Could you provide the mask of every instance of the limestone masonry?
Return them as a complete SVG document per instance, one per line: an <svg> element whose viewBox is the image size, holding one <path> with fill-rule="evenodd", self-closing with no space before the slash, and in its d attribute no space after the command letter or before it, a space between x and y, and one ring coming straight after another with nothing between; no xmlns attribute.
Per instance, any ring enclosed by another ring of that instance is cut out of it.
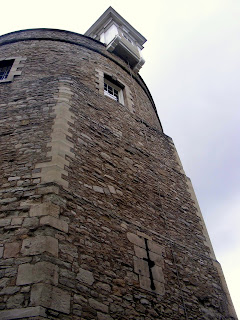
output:
<svg viewBox="0 0 240 320"><path fill-rule="evenodd" d="M130 64L121 57L121 50L110 52L103 43L91 37L60 30L38 29L14 32L0 37L0 70L7 71L0 81L0 224L1 228L0 261L0 319L62 319L66 320L159 319L165 320L192 319L237 320L220 266L215 257L207 233L189 178L185 175L171 138L164 134L150 93L137 71L144 62L136 53Z"/></svg>

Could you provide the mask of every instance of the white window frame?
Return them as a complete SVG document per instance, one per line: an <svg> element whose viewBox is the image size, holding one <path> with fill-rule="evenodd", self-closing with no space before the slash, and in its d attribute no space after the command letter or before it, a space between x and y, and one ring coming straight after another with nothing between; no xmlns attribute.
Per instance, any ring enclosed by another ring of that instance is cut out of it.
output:
<svg viewBox="0 0 240 320"><path fill-rule="evenodd" d="M115 90L117 91L118 95L118 101L117 98L114 96L115 95L108 92L110 91L106 90L105 89L105 85L104 88L104 95L107 96L112 99L122 104L123 106L124 104L124 102L123 89L118 86L114 83L104 77L104 84L106 84L108 88L109 86L111 87Z"/></svg>
<svg viewBox="0 0 240 320"><path fill-rule="evenodd" d="M107 70L105 70L95 69L96 74L96 81L95 81L97 93L101 95L104 95L104 81L105 79L111 82L111 78L114 83L119 84L118 89L119 87L121 91L120 96L122 95L122 101L120 97L120 104L121 104L128 109L131 113L135 113L134 99L133 95L129 87L124 81L122 78L118 80L117 75L115 74L109 74Z"/></svg>

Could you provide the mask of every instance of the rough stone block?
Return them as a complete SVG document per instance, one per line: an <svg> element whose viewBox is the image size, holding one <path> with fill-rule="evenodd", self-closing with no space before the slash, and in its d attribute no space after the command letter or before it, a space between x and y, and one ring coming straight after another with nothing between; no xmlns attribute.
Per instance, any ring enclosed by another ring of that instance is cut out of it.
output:
<svg viewBox="0 0 240 320"><path fill-rule="evenodd" d="M0 258L2 258L3 254L3 246L0 246Z"/></svg>
<svg viewBox="0 0 240 320"><path fill-rule="evenodd" d="M48 252L57 257L58 257L58 240L52 237L48 236L35 236L37 237L28 238L23 240L23 242L21 252L24 255L35 255L40 254L44 252Z"/></svg>
<svg viewBox="0 0 240 320"><path fill-rule="evenodd" d="M165 281L164 282L164 277L163 273L162 268L156 265L152 268L152 275L154 280L164 283Z"/></svg>
<svg viewBox="0 0 240 320"><path fill-rule="evenodd" d="M147 254L146 250L138 246L134 245L134 247L135 255L139 258L144 259L142 258L147 258Z"/></svg>
<svg viewBox="0 0 240 320"><path fill-rule="evenodd" d="M150 240L152 240L152 237L142 232L138 231L137 230L137 235L143 238Z"/></svg>
<svg viewBox="0 0 240 320"><path fill-rule="evenodd" d="M164 283L156 281L154 281L155 288L155 292L158 294L163 295L165 294L165 288Z"/></svg>
<svg viewBox="0 0 240 320"><path fill-rule="evenodd" d="M46 203L41 203L36 205L32 205L30 209L30 215L31 217L36 216L42 216L49 215L54 217L58 217L60 213L60 207L50 202L44 202Z"/></svg>
<svg viewBox="0 0 240 320"><path fill-rule="evenodd" d="M98 320L113 320L113 318L109 315L98 312L97 311L97 316Z"/></svg>
<svg viewBox="0 0 240 320"><path fill-rule="evenodd" d="M109 185L108 186L109 190L112 194L116 194L115 188L113 186Z"/></svg>
<svg viewBox="0 0 240 320"><path fill-rule="evenodd" d="M109 312L108 311L108 306L94 299L90 298L89 301L90 306L96 310L101 311L105 313Z"/></svg>
<svg viewBox="0 0 240 320"><path fill-rule="evenodd" d="M14 217L16 218L12 218L11 225L21 225L23 220L23 218L21 217Z"/></svg>
<svg viewBox="0 0 240 320"><path fill-rule="evenodd" d="M50 186L38 188L38 194L47 194L51 193L58 194L59 192L59 187L57 186L51 185L53 186Z"/></svg>
<svg viewBox="0 0 240 320"><path fill-rule="evenodd" d="M145 242L143 238L141 238L135 234L131 233L127 233L127 237L130 242L136 245L145 249Z"/></svg>
<svg viewBox="0 0 240 320"><path fill-rule="evenodd" d="M6 287L10 279L11 278L4 277L0 279L0 287Z"/></svg>
<svg viewBox="0 0 240 320"><path fill-rule="evenodd" d="M68 223L64 221L51 216L42 216L40 220L40 225L47 225L51 226L56 229L60 230L67 233L68 231Z"/></svg>
<svg viewBox="0 0 240 320"><path fill-rule="evenodd" d="M16 284L19 285L24 285L28 284L41 282L53 284L57 284L58 282L58 267L55 265L51 263L43 261L44 262L39 262L34 265L32 264L23 264L19 266Z"/></svg>
<svg viewBox="0 0 240 320"><path fill-rule="evenodd" d="M35 228L37 227L39 222L37 217L32 217L30 218L28 217L24 219L23 226L25 228Z"/></svg>
<svg viewBox="0 0 240 320"><path fill-rule="evenodd" d="M162 255L158 254L155 253L150 251L149 254L151 260L154 261L156 265L161 266L163 267L164 263L164 259Z"/></svg>
<svg viewBox="0 0 240 320"><path fill-rule="evenodd" d="M12 295L19 291L19 287L15 286L8 286L10 287L5 287L1 290L0 295Z"/></svg>
<svg viewBox="0 0 240 320"><path fill-rule="evenodd" d="M31 307L20 309L22 308L16 309L15 309L0 311L0 318L1 320L20 319L26 319L32 317L40 316L42 317L46 317L45 309L39 306L37 307Z"/></svg>
<svg viewBox="0 0 240 320"><path fill-rule="evenodd" d="M24 301L24 295L20 293L18 293L18 294L10 296L8 300L7 301L7 309L20 308L22 305Z"/></svg>
<svg viewBox="0 0 240 320"><path fill-rule="evenodd" d="M81 268L80 267L79 272L77 275L77 279L80 281L85 283L89 285L92 285L94 281L94 278L92 272L89 271Z"/></svg>
<svg viewBox="0 0 240 320"><path fill-rule="evenodd" d="M104 192L103 188L102 188L98 186L93 186L93 190L100 193L104 193Z"/></svg>
<svg viewBox="0 0 240 320"><path fill-rule="evenodd" d="M44 307L53 309L54 310L68 314L69 314L70 310L70 295L68 292L53 286L46 284L38 283L40 284L34 284L31 291L30 301L32 306L36 306L40 305Z"/></svg>
<svg viewBox="0 0 240 320"><path fill-rule="evenodd" d="M10 225L11 221L11 219L9 218L4 218L6 219L1 218L0 221L0 227L4 227L5 226Z"/></svg>
<svg viewBox="0 0 240 320"><path fill-rule="evenodd" d="M134 257L134 272L136 272L138 274L145 275L143 276L149 277L149 267L147 261L145 261L141 259Z"/></svg>
<svg viewBox="0 0 240 320"><path fill-rule="evenodd" d="M160 255L162 254L164 250L163 247L157 244L153 241L148 241L148 246L149 250Z"/></svg>
<svg viewBox="0 0 240 320"><path fill-rule="evenodd" d="M57 165L51 164L51 161L49 164L49 167L46 167L42 168L41 173L41 181L44 183L54 182L66 188L68 188L68 181L64 180L62 177L63 173L66 177L68 174L68 172Z"/></svg>
<svg viewBox="0 0 240 320"><path fill-rule="evenodd" d="M20 249L20 243L18 242L14 242L10 243L6 243L5 245L4 252L4 258L9 258L18 256Z"/></svg>
<svg viewBox="0 0 240 320"><path fill-rule="evenodd" d="M151 287L151 282L149 277L147 277L140 275L139 278L140 283L140 287L146 290L157 293L158 294L163 294L165 293L165 289L164 284L155 280L154 281L155 290L152 290Z"/></svg>

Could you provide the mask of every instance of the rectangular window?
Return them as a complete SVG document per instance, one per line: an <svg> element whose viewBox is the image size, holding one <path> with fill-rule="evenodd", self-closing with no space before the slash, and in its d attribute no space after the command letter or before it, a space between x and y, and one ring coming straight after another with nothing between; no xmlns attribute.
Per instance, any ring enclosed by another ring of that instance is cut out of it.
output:
<svg viewBox="0 0 240 320"><path fill-rule="evenodd" d="M104 75L104 95L105 95L116 101L122 103L120 104L124 104L123 93L123 91L124 87L117 81L113 79L109 76L108 75Z"/></svg>
<svg viewBox="0 0 240 320"><path fill-rule="evenodd" d="M116 89L112 87L112 83L110 86L110 84L105 82L104 85L104 94L108 96L117 101L119 101L119 91Z"/></svg>
<svg viewBox="0 0 240 320"><path fill-rule="evenodd" d="M0 61L0 80L6 80L9 74L14 62L13 58L12 60L4 60Z"/></svg>

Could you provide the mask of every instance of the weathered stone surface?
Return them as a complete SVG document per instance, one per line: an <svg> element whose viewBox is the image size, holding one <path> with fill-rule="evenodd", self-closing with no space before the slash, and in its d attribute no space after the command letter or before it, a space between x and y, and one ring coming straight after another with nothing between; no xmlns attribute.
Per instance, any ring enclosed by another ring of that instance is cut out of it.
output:
<svg viewBox="0 0 240 320"><path fill-rule="evenodd" d="M113 318L109 315L98 312L97 311L97 316L98 320L112 320Z"/></svg>
<svg viewBox="0 0 240 320"><path fill-rule="evenodd" d="M149 291L155 292L161 295L163 295L165 292L165 288L163 283L162 282L154 281L155 290L152 290L151 287L151 282L149 277L147 277L140 275L139 277L140 283L140 287Z"/></svg>
<svg viewBox="0 0 240 320"><path fill-rule="evenodd" d="M59 187L57 186L47 186L43 187L41 186L38 190L38 194L47 194L51 193L58 194L59 192Z"/></svg>
<svg viewBox="0 0 240 320"><path fill-rule="evenodd" d="M4 247L4 258L9 258L18 256L20 249L20 242L14 242L10 243L6 243Z"/></svg>
<svg viewBox="0 0 240 320"><path fill-rule="evenodd" d="M0 291L0 295L12 295L19 291L20 289L19 287L15 286L7 286L9 287L5 287Z"/></svg>
<svg viewBox="0 0 240 320"><path fill-rule="evenodd" d="M40 221L40 225L47 225L52 226L52 227L67 233L68 231L68 224L64 221L51 216L43 216L45 217L41 217Z"/></svg>
<svg viewBox="0 0 240 320"><path fill-rule="evenodd" d="M53 255L57 257L58 255L58 240L52 237L48 236L36 236L36 237L24 239L22 244L21 253L24 255L36 255L45 252L51 253Z"/></svg>
<svg viewBox="0 0 240 320"><path fill-rule="evenodd" d="M10 224L11 223L11 219L7 218L6 219L0 218L0 227L6 226Z"/></svg>
<svg viewBox="0 0 240 320"><path fill-rule="evenodd" d="M5 277L6 278L1 278L0 281L0 287L6 287L10 279Z"/></svg>
<svg viewBox="0 0 240 320"><path fill-rule="evenodd" d="M187 317L191 319L211 318L225 320L235 318L225 286L220 284L219 270L212 262L212 255L203 223L185 175L178 160L172 140L164 134L154 109L153 101L141 77L129 69L129 65L116 55L108 52L103 44L87 37L69 32L48 30L29 30L0 36L0 56L8 58L18 54L26 59L21 76L15 77L11 83L0 83L0 189L2 244L19 242L21 250L9 254L2 249L3 257L0 261L1 295L0 309L20 304L30 311L45 305L47 316L31 313L23 314L20 306L8 311L12 320L18 311L21 318L42 319L46 318L70 320L87 319L109 320L113 319L180 320L185 319L181 290L183 294ZM125 106L104 95L104 78L106 74L122 84ZM151 289L149 270L151 270L155 289ZM40 267L45 261L55 267L46 268ZM59 269L59 280L56 282L56 265ZM31 301L34 309L28 309ZM178 272L181 288L177 279Z"/></svg>
<svg viewBox="0 0 240 320"><path fill-rule="evenodd" d="M0 246L0 258L2 258L3 254L3 248L4 250L3 246Z"/></svg>
<svg viewBox="0 0 240 320"><path fill-rule="evenodd" d="M50 202L44 202L46 203L35 204L37 205L32 205L30 209L30 216L42 216L49 215L57 218L59 216L60 212L60 207L55 204L54 204Z"/></svg>
<svg viewBox="0 0 240 320"><path fill-rule="evenodd" d="M36 217L33 217L29 218L25 218L23 223L23 227L26 228L35 228L37 227L39 223L39 219Z"/></svg>
<svg viewBox="0 0 240 320"><path fill-rule="evenodd" d="M150 277L149 276L149 267L147 261L145 261L145 260L134 257L134 271L138 274L140 274L146 276Z"/></svg>
<svg viewBox="0 0 240 320"><path fill-rule="evenodd" d="M20 319L27 319L27 318L40 316L45 317L46 315L45 310L43 307L37 306L39 307L31 307L15 309L10 310L0 311L0 316L1 320Z"/></svg>
<svg viewBox="0 0 240 320"><path fill-rule="evenodd" d="M34 306L38 306L40 305L44 307L53 309L54 310L68 314L70 311L70 295L68 292L53 286L46 284L34 284L32 287L30 301L31 299L31 305Z"/></svg>
<svg viewBox="0 0 240 320"><path fill-rule="evenodd" d="M51 263L43 261L44 262L39 262L35 264L23 264L19 266L18 271L16 284L19 285L24 285L28 284L41 282L53 284L57 284L58 282L58 266L55 265Z"/></svg>
<svg viewBox="0 0 240 320"><path fill-rule="evenodd" d="M163 267L164 265L164 259L163 255L157 254L153 252L150 251L149 254L151 260L154 261L155 264L160 266Z"/></svg>
<svg viewBox="0 0 240 320"><path fill-rule="evenodd" d="M103 188L102 188L98 186L93 186L93 190L100 193L104 193L104 192Z"/></svg>
<svg viewBox="0 0 240 320"><path fill-rule="evenodd" d="M152 268L152 275L154 280L164 283L165 282L163 273L162 268L156 265Z"/></svg>
<svg viewBox="0 0 240 320"><path fill-rule="evenodd" d="M148 241L148 244L149 250L160 255L162 254L164 250L163 247L157 244L153 241Z"/></svg>
<svg viewBox="0 0 240 320"><path fill-rule="evenodd" d="M108 185L109 190L112 194L116 194L116 191L114 187L110 185Z"/></svg>
<svg viewBox="0 0 240 320"><path fill-rule="evenodd" d="M11 220L11 225L21 225L23 220L23 218L21 217L16 217Z"/></svg>
<svg viewBox="0 0 240 320"><path fill-rule="evenodd" d="M94 281L93 273L87 270L81 268L80 267L79 272L77 275L77 279L80 281L85 283L89 285L92 285Z"/></svg>
<svg viewBox="0 0 240 320"><path fill-rule="evenodd" d="M21 307L24 301L24 295L22 294L15 294L17 295L10 296L7 302L7 307L8 309L19 308Z"/></svg>
<svg viewBox="0 0 240 320"><path fill-rule="evenodd" d="M142 258L147 258L147 253L145 247L144 249L138 246L134 245L134 247L135 255L139 258L144 259Z"/></svg>
<svg viewBox="0 0 240 320"><path fill-rule="evenodd" d="M111 290L111 286L109 284L105 283L98 282L97 284L96 282L96 286L100 288L102 289L100 290L104 290L110 292Z"/></svg>
<svg viewBox="0 0 240 320"><path fill-rule="evenodd" d="M135 234L131 233L128 232L127 235L128 240L132 243L136 245L145 249L145 243L143 238L141 238Z"/></svg>
<svg viewBox="0 0 240 320"><path fill-rule="evenodd" d="M90 298L89 301L90 306L96 310L101 311L105 313L109 312L108 311L108 306L94 299Z"/></svg>

